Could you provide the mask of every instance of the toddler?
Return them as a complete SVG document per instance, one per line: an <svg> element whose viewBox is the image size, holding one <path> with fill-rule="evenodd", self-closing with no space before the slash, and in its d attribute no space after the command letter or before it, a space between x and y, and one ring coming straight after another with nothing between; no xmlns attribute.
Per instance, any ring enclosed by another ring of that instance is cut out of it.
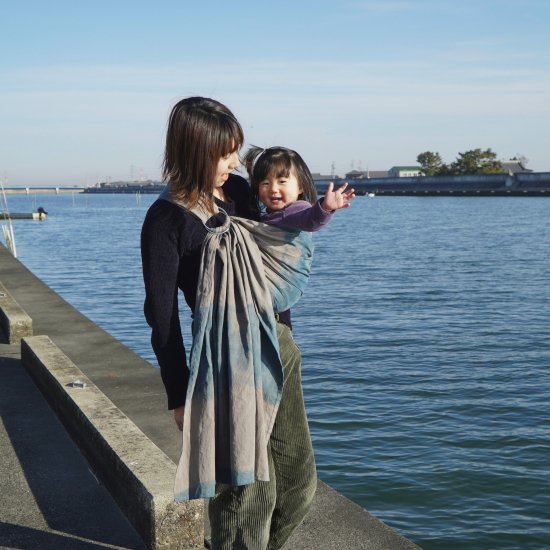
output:
<svg viewBox="0 0 550 550"><path fill-rule="evenodd" d="M328 223L336 210L349 207L351 201L355 196L353 189L347 189L348 184L346 182L335 191L333 183L329 183L325 196L318 201L312 176L306 164L296 151L282 147L271 147L267 149L252 146L245 155L244 163L249 174L253 197L257 207L261 214L261 221L267 224L290 227L307 231L316 231Z"/></svg>

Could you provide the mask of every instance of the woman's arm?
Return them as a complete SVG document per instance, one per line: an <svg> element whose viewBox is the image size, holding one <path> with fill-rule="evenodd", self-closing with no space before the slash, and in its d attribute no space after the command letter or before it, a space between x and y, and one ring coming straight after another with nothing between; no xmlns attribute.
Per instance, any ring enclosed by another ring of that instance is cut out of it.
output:
<svg viewBox="0 0 550 550"><path fill-rule="evenodd" d="M170 232L170 223L162 214L162 207L158 208L153 205L147 215L142 228L141 239L141 248L145 295L144 311L146 320L152 330L151 343L160 367L162 379L167 392L169 409L174 409L184 404L189 375L179 319L178 308L178 286L177 281L179 266L179 252L174 232Z"/></svg>

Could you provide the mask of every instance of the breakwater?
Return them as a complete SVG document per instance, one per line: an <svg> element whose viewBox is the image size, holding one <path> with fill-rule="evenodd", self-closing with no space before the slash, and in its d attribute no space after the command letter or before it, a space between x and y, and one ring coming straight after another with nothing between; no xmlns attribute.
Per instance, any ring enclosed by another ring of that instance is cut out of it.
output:
<svg viewBox="0 0 550 550"><path fill-rule="evenodd" d="M157 182L152 184L126 183L89 187L84 189L84 193L93 194L153 194L157 195L164 189L165 184L161 182Z"/></svg>
<svg viewBox="0 0 550 550"><path fill-rule="evenodd" d="M393 196L523 196L550 197L550 172L503 174L445 176L390 177L357 179L347 180L350 185L354 187L358 195L365 195L369 194ZM164 184L159 182L145 184L133 183L124 183L86 188L82 192L93 194L158 194L164 189ZM318 193L323 194L330 180L323 179L314 181ZM337 185L343 182L341 177L334 180Z"/></svg>
<svg viewBox="0 0 550 550"><path fill-rule="evenodd" d="M7 194L23 195L46 194L50 194L77 193L81 193L86 189L81 187L59 187L41 186L36 187L4 187L4 192Z"/></svg>
<svg viewBox="0 0 550 550"><path fill-rule="evenodd" d="M370 178L351 180L348 183L355 188L357 194L362 195L370 194L390 196L475 196L496 197L500 196L543 197L550 197L550 172L539 173L496 174L476 175L444 176L423 176L400 178L396 177ZM319 180L315 182L318 192L323 193L330 180ZM344 181L339 179L338 184Z"/></svg>
<svg viewBox="0 0 550 550"><path fill-rule="evenodd" d="M550 197L550 172L524 172L526 173L447 176L389 177L375 178L353 179L345 180L355 188L358 195L370 194L392 196L517 196ZM90 187L15 187L5 188L5 193L20 195L62 193L112 194L159 194L164 188L164 183L160 182L148 183L124 182L117 184L106 184ZM323 194L331 180L323 179L314 181L318 193ZM333 180L337 184L343 183L344 179L337 177Z"/></svg>

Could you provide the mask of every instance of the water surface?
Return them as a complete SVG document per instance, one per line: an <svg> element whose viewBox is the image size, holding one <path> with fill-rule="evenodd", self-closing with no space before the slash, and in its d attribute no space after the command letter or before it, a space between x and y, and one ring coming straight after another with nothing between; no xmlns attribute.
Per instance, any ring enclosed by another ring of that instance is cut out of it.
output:
<svg viewBox="0 0 550 550"><path fill-rule="evenodd" d="M550 292L548 283L550 270L549 200L533 198L358 197L350 210L337 213L330 227L315 234L316 250L313 275L305 295L293 311L294 332L303 354L304 387L320 477L425 549L508 549L537 550L550 547ZM42 204L50 214L46 222L14 221L19 259L73 305L154 365L147 328L142 316L143 293L139 249L139 231L152 195L9 195L11 211L28 211Z"/></svg>

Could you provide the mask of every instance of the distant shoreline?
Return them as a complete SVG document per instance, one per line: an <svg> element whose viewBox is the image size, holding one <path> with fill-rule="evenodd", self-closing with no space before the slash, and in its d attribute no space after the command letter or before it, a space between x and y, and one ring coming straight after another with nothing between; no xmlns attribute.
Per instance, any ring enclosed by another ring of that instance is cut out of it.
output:
<svg viewBox="0 0 550 550"><path fill-rule="evenodd" d="M354 179L345 180L336 176L333 181L338 185L347 180L350 187L354 188L357 195L375 195L398 196L408 195L419 196L550 196L550 172L539 173L531 172L524 173L509 173L451 176L386 177ZM165 184L161 182L116 182L84 189L85 193L97 194L120 193L147 194L158 194L164 189ZM318 193L323 195L331 180L317 177L314 181Z"/></svg>
<svg viewBox="0 0 550 550"><path fill-rule="evenodd" d="M336 176L333 181L337 184L347 181L355 190L357 195L416 196L525 196L550 197L550 172L528 172L524 173L511 173L447 176L382 177L345 180ZM56 187L52 186L30 187L4 187L6 194L86 193L91 194L158 194L166 187L163 182L150 181L144 182L126 182L103 183L92 187ZM323 195L331 179L314 179L317 191Z"/></svg>

